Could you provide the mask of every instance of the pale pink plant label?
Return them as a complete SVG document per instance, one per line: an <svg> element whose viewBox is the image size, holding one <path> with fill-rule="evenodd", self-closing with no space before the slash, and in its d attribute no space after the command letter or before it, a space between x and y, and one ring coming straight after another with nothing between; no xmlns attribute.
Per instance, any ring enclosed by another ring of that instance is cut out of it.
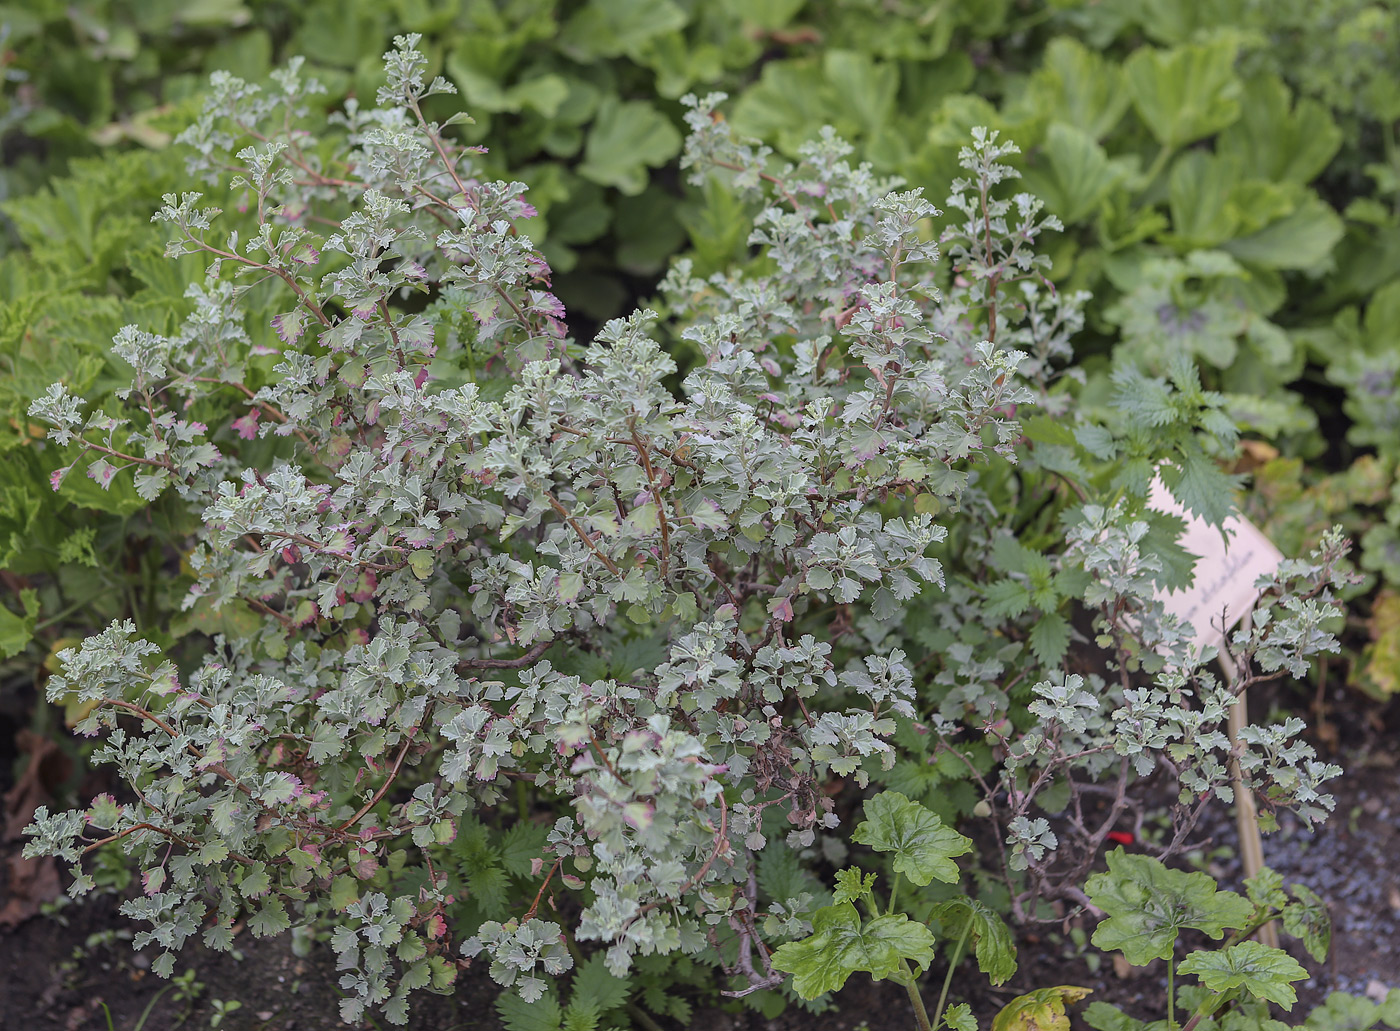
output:
<svg viewBox="0 0 1400 1031"><path fill-rule="evenodd" d="M1167 612L1190 623L1195 632L1193 640L1197 647L1219 647L1227 634L1253 606L1259 594L1254 585L1260 576L1274 573L1284 557L1277 547L1252 523L1240 516L1227 518L1222 530L1191 514L1172 496L1160 479L1155 478L1148 496L1151 508L1182 518L1187 525L1180 543L1185 550L1196 556L1193 584L1188 589L1157 593Z"/></svg>

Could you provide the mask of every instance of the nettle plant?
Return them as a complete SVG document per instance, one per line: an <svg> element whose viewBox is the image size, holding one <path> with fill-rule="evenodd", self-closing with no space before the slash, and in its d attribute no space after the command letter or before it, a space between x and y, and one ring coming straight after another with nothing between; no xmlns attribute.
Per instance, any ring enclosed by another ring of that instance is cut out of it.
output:
<svg viewBox="0 0 1400 1031"><path fill-rule="evenodd" d="M1189 790L1224 796L1223 698L1149 592L1181 526L1142 516L1153 464L1187 505L1225 511L1214 454L1234 430L1183 367L1175 381L1124 380L1124 424L1039 428L1043 443L1027 448L1016 411L1039 400L1064 413L1057 386L1078 311L1043 280L1033 241L1054 224L1031 197L996 198L1012 148L979 131L951 203L965 218L948 232L957 277L939 303L929 201L848 162L849 148L827 132L792 167L731 136L711 97L691 103L686 165L759 209L751 265L701 281L681 262L662 286L668 311L610 322L586 349L570 339L545 263L515 223L531 215L522 184L480 181L473 156L421 113L424 98L447 92L408 37L396 40L375 109L354 105L310 127L306 99L318 89L293 62L267 90L218 74L203 116L184 136L194 172L241 188L257 232L222 236L197 193L170 196L155 217L174 231L170 254L207 257L207 280L189 287L195 314L171 337L125 328L112 348L134 371L122 401L91 412L60 383L31 409L72 457L58 474L109 484L129 474L145 499L174 492L203 527L169 551L193 579L185 605L251 613L184 670L124 621L64 652L48 693L89 712L78 726L130 788L78 812L37 811L26 851L71 861L74 896L91 889L83 856L115 846L141 871L143 894L125 904L165 976L190 937L228 950L240 919L255 936L319 925L340 959L346 1021L373 1007L402 1024L413 988L449 991L460 966L476 957L528 1004L574 964L591 1001L574 1016L590 1027L621 997L603 984L676 954L719 964L735 996L777 988L786 978L774 951L828 930L819 885L797 865L839 860L847 846L834 833L872 778L891 779L905 761L896 734L939 740L1000 807L994 765L1010 792L999 827L1018 916L1034 915L1037 896L1073 897L1047 820L1030 808L1064 774L1079 798L1107 775L1124 784L1165 763ZM1328 646L1324 562L1292 564L1236 655L1277 672ZM1060 505L1071 545L1061 556L1008 550L993 518L1021 446L1033 476L1055 477L1104 502ZM1289 725L1251 730L1236 748L1252 789L1311 815L1323 770ZM956 608L944 628L987 617L990 638L940 651L906 627L936 597ZM1114 667L1114 678L1062 676L1072 629L1062 610L1086 600L1101 622L1086 661ZM1017 732L997 677L1014 660L1041 685ZM247 321L274 298L277 365L266 372L264 328ZM1067 863L1074 877L1108 831L1095 824ZM698 358L681 380L662 333ZM931 811L918 821L940 843L959 838ZM1004 632L996 671L978 652Z"/></svg>
<svg viewBox="0 0 1400 1031"><path fill-rule="evenodd" d="M1065 900L1097 910L1081 886L1111 834L1125 832L1134 840L1152 839L1143 826L1158 810L1153 796L1172 798L1152 845L1157 860L1181 855L1194 845L1192 834L1207 807L1236 800L1231 764L1237 762L1242 784L1261 802L1263 829L1274 830L1276 809L1290 808L1308 824L1326 817L1334 802L1320 787L1341 770L1320 760L1299 736L1305 725L1296 716L1268 726L1249 725L1233 740L1227 730L1229 708L1249 686L1308 673L1307 657L1338 647L1328 628L1338 608L1335 591L1355 581L1343 562L1349 547L1337 531L1328 532L1308 559L1284 561L1276 574L1260 579L1261 597L1250 625L1229 636L1220 677L1211 670L1216 650L1195 647L1189 627L1163 612L1158 596L1166 563L1149 549L1150 523L1098 505L1083 504L1056 564L1033 551L1020 556L1022 567L985 588L983 612L1030 608L1035 597L1076 585L1086 616L1101 671L1074 671L1075 661L1034 684L1022 710L999 690L950 692L928 721L938 749L961 760L983 797L974 811L991 820L1012 912L1019 920L1035 919L1041 901ZM978 767L979 746L1001 760L990 772ZM968 716L952 717L960 709L987 713L978 728Z"/></svg>

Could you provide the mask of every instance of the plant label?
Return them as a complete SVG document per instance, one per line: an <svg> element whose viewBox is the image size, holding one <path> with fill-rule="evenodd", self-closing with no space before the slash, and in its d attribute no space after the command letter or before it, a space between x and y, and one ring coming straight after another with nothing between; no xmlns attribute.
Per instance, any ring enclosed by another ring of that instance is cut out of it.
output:
<svg viewBox="0 0 1400 1031"><path fill-rule="evenodd" d="M1196 557L1193 583L1188 589L1157 593L1166 611L1191 624L1196 647L1219 647L1227 634L1253 606L1259 593L1254 585L1260 576L1274 573L1284 557L1275 545L1254 525L1242 517L1234 516L1225 521L1223 531L1186 511L1157 477L1152 485L1148 503L1156 510L1183 518L1187 526L1180 544Z"/></svg>

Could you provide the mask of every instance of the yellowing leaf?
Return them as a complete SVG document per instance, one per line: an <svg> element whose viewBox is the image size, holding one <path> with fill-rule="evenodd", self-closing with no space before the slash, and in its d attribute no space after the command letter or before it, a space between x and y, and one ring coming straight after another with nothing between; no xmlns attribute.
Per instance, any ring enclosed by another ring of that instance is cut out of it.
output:
<svg viewBox="0 0 1400 1031"><path fill-rule="evenodd" d="M1372 642L1366 651L1362 686L1377 697L1387 698L1400 691L1400 593L1386 590L1379 593L1373 606L1369 627Z"/></svg>
<svg viewBox="0 0 1400 1031"><path fill-rule="evenodd" d="M1069 1031L1070 1023L1064 1006L1078 1001L1092 993L1092 989L1075 986L1062 985L1039 989L1014 999L1004 1007L993 1020L992 1031Z"/></svg>

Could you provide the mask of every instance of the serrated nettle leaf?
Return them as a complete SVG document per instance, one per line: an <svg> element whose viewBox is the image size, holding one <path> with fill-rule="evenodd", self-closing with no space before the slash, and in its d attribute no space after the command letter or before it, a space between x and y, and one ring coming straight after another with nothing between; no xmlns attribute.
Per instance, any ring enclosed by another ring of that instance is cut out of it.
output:
<svg viewBox="0 0 1400 1031"><path fill-rule="evenodd" d="M1136 1019L1126 1014L1117 1007L1097 1000L1085 1007L1082 1015L1086 1024L1097 1031L1143 1031L1148 1022Z"/></svg>
<svg viewBox="0 0 1400 1031"><path fill-rule="evenodd" d="M1257 906L1276 909L1281 909L1288 904L1288 897L1283 888L1283 875L1265 866L1258 873L1244 881L1248 898Z"/></svg>
<svg viewBox="0 0 1400 1031"><path fill-rule="evenodd" d="M943 1020L946 1026L954 1031L977 1031L977 1022L968 1004L964 1003L959 1003L948 1006L944 1011Z"/></svg>
<svg viewBox="0 0 1400 1031"><path fill-rule="evenodd" d="M1287 933L1301 940L1309 954L1318 962L1323 962L1331 951L1332 931L1331 917L1325 900L1302 884L1293 884L1288 888L1296 900L1282 904L1282 921Z"/></svg>
<svg viewBox="0 0 1400 1031"><path fill-rule="evenodd" d="M836 883L834 895L836 904L847 902L857 902L870 896L878 875L873 873L865 873L856 868L846 868L838 872L835 879Z"/></svg>
<svg viewBox="0 0 1400 1031"><path fill-rule="evenodd" d="M1049 667L1057 666L1067 651L1070 641L1070 627L1067 619L1057 611L1042 612L1032 627L1029 639L1030 647L1042 665Z"/></svg>

